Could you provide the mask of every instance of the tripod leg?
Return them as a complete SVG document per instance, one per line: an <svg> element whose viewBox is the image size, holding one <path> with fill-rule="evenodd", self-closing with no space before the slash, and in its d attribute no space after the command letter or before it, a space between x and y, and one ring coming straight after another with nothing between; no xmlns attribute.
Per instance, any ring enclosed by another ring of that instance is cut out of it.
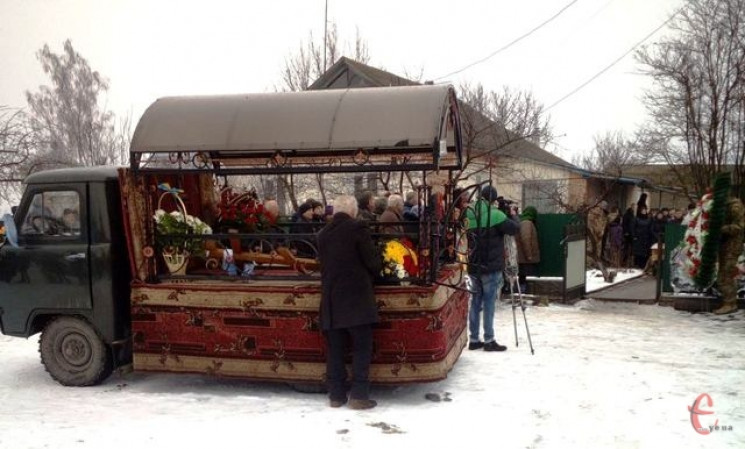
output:
<svg viewBox="0 0 745 449"><path fill-rule="evenodd" d="M529 344L531 350L531 354L534 355L534 350L528 324L527 319L525 312L526 308L522 297L522 293L520 289L519 282L517 286L520 306L522 311L526 332L528 338ZM514 313L514 307L513 310Z"/></svg>
<svg viewBox="0 0 745 449"><path fill-rule="evenodd" d="M517 348L518 345L517 325L516 322L516 313L515 309L516 307L515 300L513 276L509 276L508 279L510 286L511 305L513 316L513 323L515 338L515 342Z"/></svg>

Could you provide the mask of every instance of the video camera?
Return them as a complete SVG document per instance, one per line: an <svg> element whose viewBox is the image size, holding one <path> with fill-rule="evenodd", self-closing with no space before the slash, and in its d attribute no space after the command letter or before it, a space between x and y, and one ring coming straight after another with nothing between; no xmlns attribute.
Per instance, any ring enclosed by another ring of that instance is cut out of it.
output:
<svg viewBox="0 0 745 449"><path fill-rule="evenodd" d="M517 202L509 199L506 199L500 195L497 199L497 205L498 209L504 213L509 216L511 209L515 209L515 213L518 213L517 206Z"/></svg>

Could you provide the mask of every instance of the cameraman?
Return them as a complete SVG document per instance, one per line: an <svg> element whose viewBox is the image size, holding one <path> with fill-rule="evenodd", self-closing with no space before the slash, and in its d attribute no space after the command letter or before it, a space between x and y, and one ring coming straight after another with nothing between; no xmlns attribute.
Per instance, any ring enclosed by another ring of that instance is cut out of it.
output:
<svg viewBox="0 0 745 449"><path fill-rule="evenodd" d="M516 207L505 204L507 214L493 204L498 198L497 190L490 184L481 189L481 198L472 208L468 208L466 212L468 240L473 246L468 266L471 294L469 313L469 350L480 349L487 351L505 351L506 347L495 342L494 317L496 304L503 282L504 258L504 235L517 235L520 225ZM481 314L483 310L483 319L484 341L480 341Z"/></svg>

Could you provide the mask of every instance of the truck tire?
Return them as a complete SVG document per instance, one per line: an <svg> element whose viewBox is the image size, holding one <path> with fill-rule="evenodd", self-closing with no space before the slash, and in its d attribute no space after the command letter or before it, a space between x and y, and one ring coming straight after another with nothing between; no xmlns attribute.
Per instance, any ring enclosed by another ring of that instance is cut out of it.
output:
<svg viewBox="0 0 745 449"><path fill-rule="evenodd" d="M49 322L42 332L39 342L39 349L42 363L51 377L61 384L67 386L88 386L97 384L109 376L112 370L112 363L110 351L97 332L87 321L72 317L60 317Z"/></svg>

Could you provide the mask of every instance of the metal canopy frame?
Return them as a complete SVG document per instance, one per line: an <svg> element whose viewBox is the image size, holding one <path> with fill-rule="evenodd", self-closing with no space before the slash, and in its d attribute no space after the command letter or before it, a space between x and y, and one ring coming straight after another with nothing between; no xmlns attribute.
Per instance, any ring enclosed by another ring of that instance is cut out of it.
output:
<svg viewBox="0 0 745 449"><path fill-rule="evenodd" d="M355 172L459 170L462 166L462 143L458 105L453 87L449 85L412 86L240 95L193 97L171 97L158 100L149 107L138 123L130 148L131 169L135 172L168 172L211 171L218 175Z"/></svg>

